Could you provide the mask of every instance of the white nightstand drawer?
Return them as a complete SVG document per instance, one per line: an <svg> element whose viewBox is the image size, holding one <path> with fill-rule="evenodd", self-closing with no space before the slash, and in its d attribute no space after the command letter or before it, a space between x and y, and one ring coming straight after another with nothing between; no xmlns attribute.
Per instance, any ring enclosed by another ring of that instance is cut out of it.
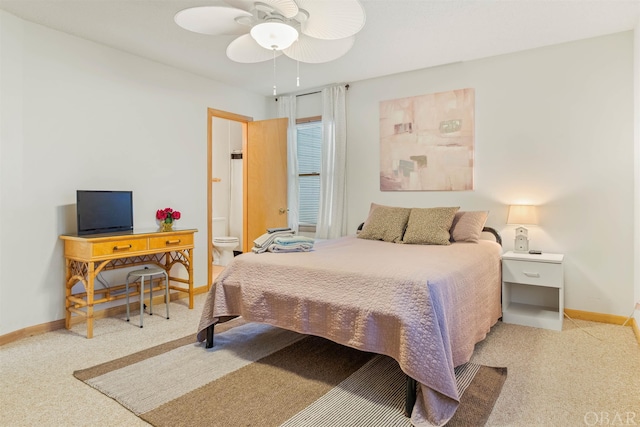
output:
<svg viewBox="0 0 640 427"><path fill-rule="evenodd" d="M562 288L563 284L563 269L562 264L529 261L507 260L503 260L503 282L510 282L550 287Z"/></svg>

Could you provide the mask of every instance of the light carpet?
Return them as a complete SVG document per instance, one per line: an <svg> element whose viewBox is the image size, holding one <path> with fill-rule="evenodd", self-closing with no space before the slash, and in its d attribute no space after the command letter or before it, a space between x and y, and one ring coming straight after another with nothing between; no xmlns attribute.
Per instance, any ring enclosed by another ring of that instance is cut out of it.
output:
<svg viewBox="0 0 640 427"><path fill-rule="evenodd" d="M395 361L389 357L358 351L321 338L236 319L216 327L215 347L207 350L202 343L195 343L192 335L90 368L74 372L74 376L115 400L145 421L158 427L199 425L228 426L377 426L411 426L410 420L403 415L405 392L405 376ZM456 369L456 376L461 397L460 407L448 426L481 426L485 424L506 378L506 368L493 368L469 363Z"/></svg>

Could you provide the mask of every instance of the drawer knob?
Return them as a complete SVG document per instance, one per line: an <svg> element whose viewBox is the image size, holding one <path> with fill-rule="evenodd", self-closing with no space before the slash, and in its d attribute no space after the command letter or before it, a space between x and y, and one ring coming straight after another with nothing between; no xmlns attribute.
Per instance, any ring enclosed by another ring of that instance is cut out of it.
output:
<svg viewBox="0 0 640 427"><path fill-rule="evenodd" d="M114 246L113 250L115 251L122 250L131 249L131 244L127 245L124 245Z"/></svg>
<svg viewBox="0 0 640 427"><path fill-rule="evenodd" d="M175 239L177 240L167 240L166 243L168 245L174 244L178 244L182 241L179 239Z"/></svg>
<svg viewBox="0 0 640 427"><path fill-rule="evenodd" d="M523 272L523 274L528 277L537 278L541 277L540 276L540 274L536 272L526 272L527 271Z"/></svg>

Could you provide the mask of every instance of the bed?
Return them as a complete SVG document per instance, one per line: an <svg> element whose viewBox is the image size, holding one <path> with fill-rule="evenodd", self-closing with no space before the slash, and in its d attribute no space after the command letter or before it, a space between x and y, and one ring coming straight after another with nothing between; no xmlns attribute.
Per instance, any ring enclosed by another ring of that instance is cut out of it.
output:
<svg viewBox="0 0 640 427"><path fill-rule="evenodd" d="M491 328L501 316L501 288L500 261L502 251L496 231L485 227L480 230L490 232L496 237L492 240L480 239L475 242L457 242L445 245L401 244L348 236L337 239L316 242L314 251L295 253L249 253L236 257L217 278L205 301L197 336L199 341L207 341L207 347L213 345L213 326L229 316L241 316L250 321L264 323L302 333L320 336L344 345L393 357L410 379L416 380L417 388L411 418L413 425L443 425L452 417L459 403L454 367L469 361L476 343L484 339Z"/></svg>

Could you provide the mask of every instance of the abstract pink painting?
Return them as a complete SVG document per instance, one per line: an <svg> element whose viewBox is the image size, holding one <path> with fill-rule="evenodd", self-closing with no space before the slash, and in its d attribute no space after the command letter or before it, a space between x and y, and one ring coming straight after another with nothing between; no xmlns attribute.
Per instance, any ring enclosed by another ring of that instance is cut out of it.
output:
<svg viewBox="0 0 640 427"><path fill-rule="evenodd" d="M380 102L380 191L462 191L473 190L474 182L474 119L475 93L474 89L468 88Z"/></svg>

